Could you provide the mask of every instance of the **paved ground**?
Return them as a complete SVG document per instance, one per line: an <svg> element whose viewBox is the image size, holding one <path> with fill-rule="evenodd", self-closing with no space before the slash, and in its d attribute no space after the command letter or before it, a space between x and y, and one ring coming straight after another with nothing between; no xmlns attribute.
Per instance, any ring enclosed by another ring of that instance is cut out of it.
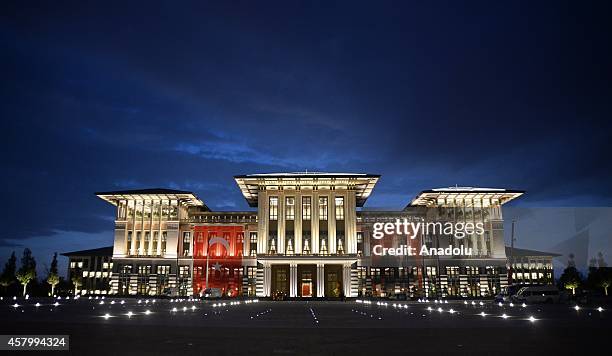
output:
<svg viewBox="0 0 612 356"><path fill-rule="evenodd" d="M52 300L0 300L0 334L70 334L71 353L77 355L94 354L117 355L146 353L150 355L191 354L211 355L260 354L331 354L344 355L413 353L438 355L447 354L577 354L598 346L600 350L611 349L611 310L598 311L594 305L575 310L572 305L499 306L488 302L482 305L459 302L445 304L408 302L381 305L352 302L274 302L264 301L235 304L225 301L218 303L196 301L171 302L167 300L124 299L99 300L82 298L78 300L60 300L55 307Z"/></svg>

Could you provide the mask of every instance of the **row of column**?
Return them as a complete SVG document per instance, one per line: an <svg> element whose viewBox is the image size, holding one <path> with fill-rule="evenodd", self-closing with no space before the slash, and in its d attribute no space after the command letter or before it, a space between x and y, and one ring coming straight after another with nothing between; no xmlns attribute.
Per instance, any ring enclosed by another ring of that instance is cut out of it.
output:
<svg viewBox="0 0 612 356"><path fill-rule="evenodd" d="M350 265L343 265L342 270L342 287L344 296L350 297L354 294L351 287L352 281L357 275L353 276L352 270ZM299 297L298 288L298 264L290 264L289 267L289 297L294 298ZM319 262L316 269L316 297L325 297L325 264ZM265 265L263 268L263 286L262 293L257 295L267 297L271 296L272 276L271 269L271 265Z"/></svg>
<svg viewBox="0 0 612 356"><path fill-rule="evenodd" d="M262 254L267 254L269 245L269 200L271 196L278 197L277 243L276 248L280 254L284 254L286 250L285 242L286 236L286 197L295 197L295 203L293 253L302 254L303 242L302 197L311 197L310 242L311 253L318 254L320 249L319 230L319 197L327 197L328 203L327 225L328 241L328 252L334 255L337 251L335 197L343 197L344 204L345 244L344 249L347 254L357 254L356 231L356 203L355 192L351 190L336 191L332 190L321 192L314 190L304 194L299 191L264 191L258 193L258 242L257 253Z"/></svg>

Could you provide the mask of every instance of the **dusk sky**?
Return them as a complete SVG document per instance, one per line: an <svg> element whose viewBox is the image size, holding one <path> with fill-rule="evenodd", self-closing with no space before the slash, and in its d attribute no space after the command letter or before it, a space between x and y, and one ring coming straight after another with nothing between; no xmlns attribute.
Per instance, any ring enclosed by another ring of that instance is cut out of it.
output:
<svg viewBox="0 0 612 356"><path fill-rule="evenodd" d="M0 263L11 253L30 246L42 266L52 253L112 245L113 209L93 194L98 191L159 187L192 190L214 210L249 209L231 177L238 174L295 171L363 172L383 175L366 207L402 208L421 190L454 185L508 188L528 191L513 207L604 207L612 205L612 108L612 76L611 3L517 1L499 2L276 2L151 2L146 6L121 2L8 2L0 9L2 145Z"/></svg>

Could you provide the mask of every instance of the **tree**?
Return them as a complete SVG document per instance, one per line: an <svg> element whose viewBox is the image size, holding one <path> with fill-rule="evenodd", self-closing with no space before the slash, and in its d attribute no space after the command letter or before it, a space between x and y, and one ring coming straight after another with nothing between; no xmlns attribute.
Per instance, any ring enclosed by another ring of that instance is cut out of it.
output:
<svg viewBox="0 0 612 356"><path fill-rule="evenodd" d="M608 295L608 289L612 284L612 269L605 267L589 267L589 274L587 280L588 287L592 289L603 288L606 296Z"/></svg>
<svg viewBox="0 0 612 356"><path fill-rule="evenodd" d="M604 288L605 297L606 296L608 296L608 289L612 284L612 277L609 272L606 275L602 276L602 277L599 283L599 287Z"/></svg>
<svg viewBox="0 0 612 356"><path fill-rule="evenodd" d="M576 268L570 265L570 266L566 268L562 274L559 279L559 284L562 288L567 289L571 289L574 296L575 294L575 290L582 284L582 279L581 275Z"/></svg>
<svg viewBox="0 0 612 356"><path fill-rule="evenodd" d="M0 284L6 291L11 284L15 282L16 264L16 259L15 252L13 252L8 260L5 265L2 273L0 276Z"/></svg>
<svg viewBox="0 0 612 356"><path fill-rule="evenodd" d="M23 285L23 295L26 296L27 286L31 281L36 279L36 263L34 258L29 248L25 248L23 254L21 261L22 265L16 275L17 280Z"/></svg>
<svg viewBox="0 0 612 356"><path fill-rule="evenodd" d="M78 289L82 284L82 273L80 268L75 268L72 273L71 278L74 288L74 294L76 295L78 291Z"/></svg>
<svg viewBox="0 0 612 356"><path fill-rule="evenodd" d="M55 252L53 257L47 278L47 283L51 285L51 296L54 296L54 290L56 285L58 284L60 280L58 272L57 261L57 252Z"/></svg>

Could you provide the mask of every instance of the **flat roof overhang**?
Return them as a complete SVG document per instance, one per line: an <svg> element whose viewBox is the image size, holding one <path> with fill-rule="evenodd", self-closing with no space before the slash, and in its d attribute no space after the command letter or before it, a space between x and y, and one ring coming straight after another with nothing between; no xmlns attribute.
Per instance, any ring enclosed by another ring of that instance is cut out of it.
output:
<svg viewBox="0 0 612 356"><path fill-rule="evenodd" d="M258 193L260 190L275 189L289 187L319 187L324 186L345 187L356 191L356 204L359 208L364 205L366 200L371 194L380 176L375 174L355 173L337 173L315 172L295 172L291 173L279 173L257 174L241 175L233 176L247 202L252 207L257 207L258 203Z"/></svg>
<svg viewBox="0 0 612 356"><path fill-rule="evenodd" d="M496 201L503 205L504 204L523 195L526 191L494 188L455 187L441 188L422 191L405 208L413 206L451 206L455 204L445 203L449 201L464 201L468 206L474 201L486 201L491 202ZM440 204L441 200L444 203Z"/></svg>
<svg viewBox="0 0 612 356"><path fill-rule="evenodd" d="M116 205L119 200L129 200L133 199L140 200L176 200L187 206L199 206L204 208L205 210L209 210L202 200L200 200L193 192L177 190L156 188L152 189L128 190L120 191L98 192L94 194L109 203Z"/></svg>

